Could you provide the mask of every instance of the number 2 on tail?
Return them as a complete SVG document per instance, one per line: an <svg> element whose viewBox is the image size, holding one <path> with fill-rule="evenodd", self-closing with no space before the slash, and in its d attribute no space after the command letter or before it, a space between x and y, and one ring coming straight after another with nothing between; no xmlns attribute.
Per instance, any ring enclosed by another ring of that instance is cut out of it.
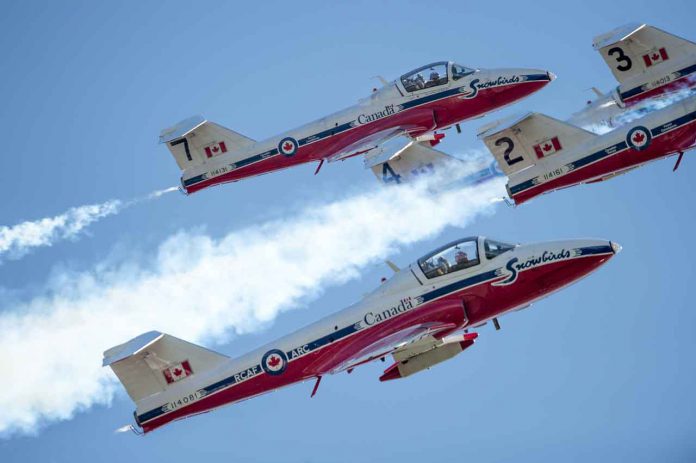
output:
<svg viewBox="0 0 696 463"><path fill-rule="evenodd" d="M523 156L519 156L511 159L510 156L514 148L514 144L512 140L508 137L504 137L499 139L495 142L495 146L499 146L506 143L507 147L505 149L503 157L509 166L513 165L524 160Z"/></svg>

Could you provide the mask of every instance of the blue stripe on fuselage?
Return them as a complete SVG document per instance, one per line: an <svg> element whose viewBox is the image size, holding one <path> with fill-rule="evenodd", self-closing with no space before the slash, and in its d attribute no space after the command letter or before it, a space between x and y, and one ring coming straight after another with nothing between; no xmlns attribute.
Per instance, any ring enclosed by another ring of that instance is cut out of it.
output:
<svg viewBox="0 0 696 463"><path fill-rule="evenodd" d="M602 245L598 246L590 246L582 248L577 248L578 254L580 256L584 256L601 254L612 253L614 252L612 247L607 245Z"/></svg>
<svg viewBox="0 0 696 463"><path fill-rule="evenodd" d="M458 281L434 290L427 293L420 297L422 299L423 303L428 302L454 292L495 278L500 269L496 269L473 276L469 278Z"/></svg>
<svg viewBox="0 0 696 463"><path fill-rule="evenodd" d="M644 85L633 88L624 92L620 93L620 97L622 101L636 96L654 89L644 89ZM676 72L678 75L673 82L686 76L692 73L696 72L696 64L695 64Z"/></svg>

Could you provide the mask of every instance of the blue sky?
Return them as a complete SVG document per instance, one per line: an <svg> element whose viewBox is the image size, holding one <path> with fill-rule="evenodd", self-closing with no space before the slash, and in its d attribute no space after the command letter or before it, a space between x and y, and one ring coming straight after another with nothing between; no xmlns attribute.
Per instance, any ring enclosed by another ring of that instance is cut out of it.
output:
<svg viewBox="0 0 696 463"><path fill-rule="evenodd" d="M527 310L501 319L501 332L485 326L475 347L452 361L404 381L379 384L382 363L324 380L317 396L310 401L311 383L297 386L169 426L142 439L112 431L129 421L133 406L125 394L117 394L110 406L96 405L66 421L46 423L33 435L13 434L0 439L0 457L4 461L141 461L223 457L243 461L343 461L471 458L480 461L693 461L696 452L693 354L696 349L689 283L694 280L693 163L688 154L677 174L671 172L673 160L661 161L606 183L557 192L514 210L501 206L464 229L455 226L392 253L392 260L404 265L439 244L463 235L480 234L521 242L577 237L601 237L619 241L625 250L599 273ZM253 138L263 138L345 107L370 93L378 73L390 79L424 63L447 59L478 67L527 67L549 69L559 78L538 94L497 115L533 109L566 118L590 97L591 85L608 91L614 78L591 46L592 37L628 21L643 21L693 40L694 4L686 2L588 2L570 5L562 2L515 3L421 2L353 2L349 5L270 3L261 5L171 2L88 2L25 2L4 6L0 27L4 53L0 59L4 173L0 191L0 226L53 216L75 206L136 197L177 184L179 171L166 149L155 142L161 128L198 113ZM0 310L5 315L57 285L68 275L96 272L114 262L147 262L163 241L180 231L218 238L251 225L285 217L308 204L323 203L373 187L373 177L357 160L326 166L316 178L312 166L305 166L184 197L173 194L129 208L90 227L87 234L0 264ZM370 262L359 277L301 297L301 306L215 348L232 357L350 304L377 285L387 267ZM484 148L474 135L482 120L465 124L462 136L447 135L442 150L458 153ZM16 351L0 353L29 365L35 360ZM191 320L182 316L182 334Z"/></svg>

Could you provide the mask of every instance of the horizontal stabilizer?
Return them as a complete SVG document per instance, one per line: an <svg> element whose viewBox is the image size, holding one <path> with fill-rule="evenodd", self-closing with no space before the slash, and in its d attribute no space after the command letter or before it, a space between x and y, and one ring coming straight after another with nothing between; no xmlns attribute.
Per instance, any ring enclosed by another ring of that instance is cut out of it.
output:
<svg viewBox="0 0 696 463"><path fill-rule="evenodd" d="M162 130L160 137L160 143L167 143L182 138L208 121L201 116L197 115L181 121L172 127Z"/></svg>
<svg viewBox="0 0 696 463"><path fill-rule="evenodd" d="M103 366L110 366L125 388L132 400L136 402L144 398L166 390L171 385L201 372L210 370L226 362L228 357L169 335L155 331L151 331L143 334L123 344L114 347L104 352Z"/></svg>
<svg viewBox="0 0 696 463"><path fill-rule="evenodd" d="M121 345L113 347L104 353L103 364L102 366L109 366L114 363L118 362L139 353L162 338L164 334L157 331L151 331L140 335Z"/></svg>
<svg viewBox="0 0 696 463"><path fill-rule="evenodd" d="M547 157L556 155L573 146L594 138L595 134L575 126L540 113L530 113L520 116L494 122L482 128L478 135L484 142L494 156L503 172L508 176L540 162Z"/></svg>
<svg viewBox="0 0 696 463"><path fill-rule="evenodd" d="M598 50L605 47L616 44L625 40L646 25L644 24L633 22L618 27L606 33L596 36L593 40L593 47Z"/></svg>

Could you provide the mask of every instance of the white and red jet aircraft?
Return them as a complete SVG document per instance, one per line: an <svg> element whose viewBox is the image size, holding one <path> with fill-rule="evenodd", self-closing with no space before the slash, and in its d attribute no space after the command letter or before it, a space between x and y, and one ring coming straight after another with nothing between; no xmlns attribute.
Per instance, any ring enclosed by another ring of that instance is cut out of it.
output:
<svg viewBox="0 0 696 463"><path fill-rule="evenodd" d="M623 112L626 108L634 108L649 100L662 97L674 92L693 88L696 84L696 43L687 40L646 24L630 23L594 38L593 46L600 54L610 68L619 85L614 90L603 95L597 90L599 97L596 101L590 102L586 108L572 116L569 122L582 126L591 124L601 119L611 123L612 118Z"/></svg>
<svg viewBox="0 0 696 463"><path fill-rule="evenodd" d="M583 183L594 183L612 178L648 162L677 153L680 153L673 170L678 168L684 152L694 147L696 143L696 95L676 102L605 134L599 135L542 114L531 113L517 119L495 122L483 128L479 135L497 160L500 167L509 180L507 186L509 196L518 205L541 194Z"/></svg>
<svg viewBox="0 0 696 463"><path fill-rule="evenodd" d="M518 310L586 276L608 261L621 249L618 244L601 240L570 240L527 245L512 245L480 237L470 237L442 246L400 271L390 263L397 273L373 292L354 305L238 358L233 359L160 332L149 332L104 352L103 365L111 367L137 406L135 421L146 433L170 422L253 397L301 381L316 378L313 396L323 375L345 371L350 372L357 366L392 354L395 362L385 370L379 380L384 381L407 377L455 356L472 345L478 333L467 331L492 320L498 330L497 317L514 310Z"/></svg>
<svg viewBox="0 0 696 463"><path fill-rule="evenodd" d="M183 172L181 180L183 190L189 194L214 185L230 182L312 161L318 161L317 173L324 161L335 161L361 154L367 154L382 143L397 136L404 136L407 149L419 144L435 145L444 135L435 131L446 129L465 120L482 116L538 91L555 77L547 71L528 69L473 69L450 62L438 62L418 68L383 86L358 104L293 130L259 142L197 116L183 121L161 132L160 142L166 144ZM431 161L426 152L424 162ZM370 162L369 167L374 167L378 162Z"/></svg>

